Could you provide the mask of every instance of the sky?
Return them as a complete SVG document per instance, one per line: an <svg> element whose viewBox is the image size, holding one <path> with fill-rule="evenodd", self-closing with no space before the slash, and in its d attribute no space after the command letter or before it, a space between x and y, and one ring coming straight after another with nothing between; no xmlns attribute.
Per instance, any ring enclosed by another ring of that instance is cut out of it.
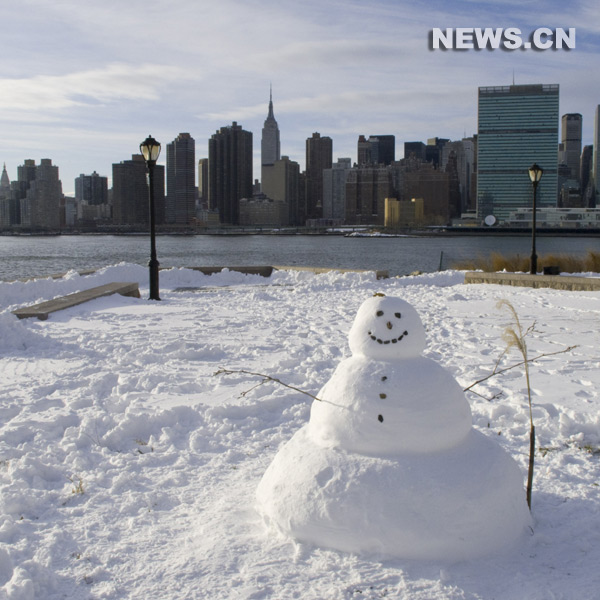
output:
<svg viewBox="0 0 600 600"><path fill-rule="evenodd" d="M127 0L52 0L4 2L0 12L0 163L5 163L11 181L25 159L50 158L58 167L65 194L73 194L75 177L95 171L112 179L112 165L139 153L139 144L149 133L164 145L159 165L166 160L164 149L180 132L189 132L196 142L196 159L207 157L209 136L235 121L253 134L255 177L259 177L261 128L267 115L270 85L273 90L274 112L281 132L281 152L305 167L305 140L315 132L332 137L334 161L343 156L355 160L358 135L395 134L397 158L402 158L404 141L424 141L434 136L456 140L477 133L477 88L483 86L542 83L560 84L560 114L575 112L583 114L583 143L592 144L595 108L600 104L600 6L596 0L551 1L529 0L432 0L424 4L399 0L306 0L300 3L289 0ZM560 50L434 50L429 47L432 28L520 28L525 39L539 27L576 29L576 48Z"/></svg>

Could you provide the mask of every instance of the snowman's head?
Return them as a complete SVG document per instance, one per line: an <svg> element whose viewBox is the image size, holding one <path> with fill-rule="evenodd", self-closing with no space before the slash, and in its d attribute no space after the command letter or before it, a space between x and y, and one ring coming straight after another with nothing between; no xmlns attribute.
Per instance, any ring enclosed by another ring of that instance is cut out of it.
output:
<svg viewBox="0 0 600 600"><path fill-rule="evenodd" d="M419 356L425 347L425 332L419 316L415 309L408 303L400 298L377 295L365 301L358 310L355 320L349 333L349 343L352 354L380 360L391 360Z"/></svg>

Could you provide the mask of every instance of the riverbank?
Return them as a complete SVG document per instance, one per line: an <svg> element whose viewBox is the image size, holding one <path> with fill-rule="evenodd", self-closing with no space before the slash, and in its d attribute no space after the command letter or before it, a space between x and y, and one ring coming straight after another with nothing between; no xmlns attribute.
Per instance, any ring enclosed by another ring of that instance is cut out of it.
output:
<svg viewBox="0 0 600 600"><path fill-rule="evenodd" d="M236 227L183 230L164 229L158 228L156 236L249 236L253 235L282 236L295 235L318 236L353 236L385 238L405 237L472 236L497 236L504 237L508 236L531 237L531 229L521 228L447 227L435 227L420 229L389 230L359 226L354 227L334 228L329 227L315 228L294 228ZM94 236L112 235L117 236L148 236L149 232L145 230L114 228L103 228L102 230L96 229L63 230L57 231L0 231L0 236L13 237L32 236L48 237L85 235ZM600 228L536 228L536 235L560 237L600 237Z"/></svg>

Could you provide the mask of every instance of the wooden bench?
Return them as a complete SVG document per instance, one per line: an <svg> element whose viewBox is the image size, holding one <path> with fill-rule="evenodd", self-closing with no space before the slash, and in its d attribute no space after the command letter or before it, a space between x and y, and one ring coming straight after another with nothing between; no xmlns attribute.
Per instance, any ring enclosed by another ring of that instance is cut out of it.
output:
<svg viewBox="0 0 600 600"><path fill-rule="evenodd" d="M46 320L51 313L78 305L88 301L113 294L117 294L139 298L140 296L138 282L115 282L95 287L34 305L18 309L12 312L20 319L35 317L41 320Z"/></svg>

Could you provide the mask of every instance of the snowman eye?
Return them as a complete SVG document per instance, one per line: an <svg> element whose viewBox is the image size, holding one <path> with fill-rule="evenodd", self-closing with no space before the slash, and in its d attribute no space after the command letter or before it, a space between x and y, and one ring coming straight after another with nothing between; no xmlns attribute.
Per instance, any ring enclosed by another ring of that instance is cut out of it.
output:
<svg viewBox="0 0 600 600"><path fill-rule="evenodd" d="M384 312L380 310L376 312L376 316L378 316L379 317L384 315Z"/></svg>
<svg viewBox="0 0 600 600"><path fill-rule="evenodd" d="M401 318L401 313L397 312L396 314L395 312L395 317L399 319Z"/></svg>

